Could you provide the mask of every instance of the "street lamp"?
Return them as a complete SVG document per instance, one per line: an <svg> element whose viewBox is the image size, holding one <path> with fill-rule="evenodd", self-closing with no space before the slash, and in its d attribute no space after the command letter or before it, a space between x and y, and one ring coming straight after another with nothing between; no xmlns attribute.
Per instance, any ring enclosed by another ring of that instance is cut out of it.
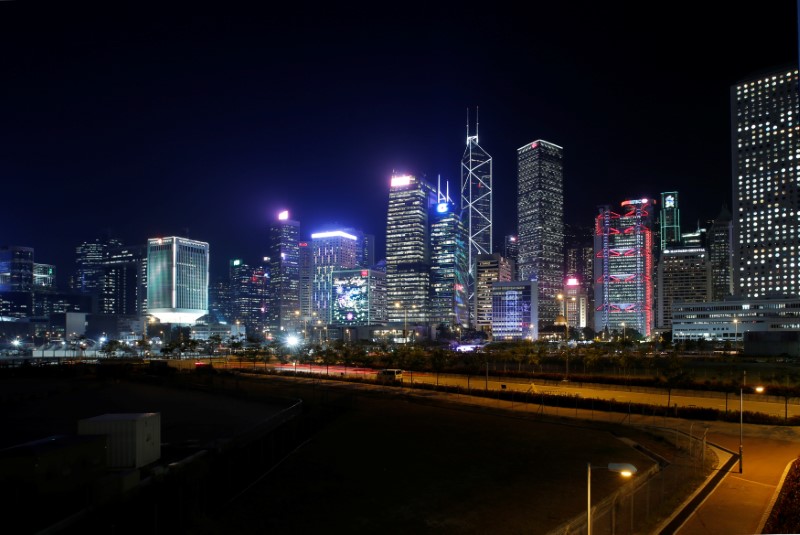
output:
<svg viewBox="0 0 800 535"><path fill-rule="evenodd" d="M735 317L734 316L733 321L735 328L734 348L738 348L738 327L739 319Z"/></svg>
<svg viewBox="0 0 800 535"><path fill-rule="evenodd" d="M739 474L743 473L743 386L740 386L740 431L739 454ZM754 390L759 394L764 392L764 386L757 386Z"/></svg>
<svg viewBox="0 0 800 535"><path fill-rule="evenodd" d="M637 468L633 465L628 463L610 463L606 466L592 466L591 463L587 463L587 535L591 535L592 531L591 506L591 470L593 469L605 468L610 471L619 473L623 477L627 478L630 477L637 472Z"/></svg>
<svg viewBox="0 0 800 535"><path fill-rule="evenodd" d="M624 344L626 336L625 335L626 323L624 322L621 323L623 330L623 335L622 340L623 344Z"/></svg>

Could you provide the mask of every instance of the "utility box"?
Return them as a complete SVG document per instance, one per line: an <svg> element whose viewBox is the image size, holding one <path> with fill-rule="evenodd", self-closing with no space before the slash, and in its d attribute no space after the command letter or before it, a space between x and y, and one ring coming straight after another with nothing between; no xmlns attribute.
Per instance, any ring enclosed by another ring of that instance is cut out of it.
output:
<svg viewBox="0 0 800 535"><path fill-rule="evenodd" d="M161 437L161 424L160 413L126 413L118 414L110 413L78 421L78 435L105 435L107 439L107 467L112 468L139 468L160 459Z"/></svg>

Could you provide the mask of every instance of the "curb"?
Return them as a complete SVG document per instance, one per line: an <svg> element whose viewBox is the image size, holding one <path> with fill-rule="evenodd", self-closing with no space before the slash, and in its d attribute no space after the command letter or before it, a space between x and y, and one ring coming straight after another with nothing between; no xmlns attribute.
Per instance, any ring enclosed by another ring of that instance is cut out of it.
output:
<svg viewBox="0 0 800 535"><path fill-rule="evenodd" d="M676 509L674 513L659 526L654 532L660 535L671 535L677 532L705 501L722 480L729 474L732 467L738 459L738 455L716 444L708 443L708 446L714 450L720 460L720 466L716 471L708 476L705 482Z"/></svg>
<svg viewBox="0 0 800 535"><path fill-rule="evenodd" d="M761 518L756 533L761 534L771 514L777 500L781 492L786 478L793 465L797 460L796 458L788 463L778 483L771 499Z"/></svg>

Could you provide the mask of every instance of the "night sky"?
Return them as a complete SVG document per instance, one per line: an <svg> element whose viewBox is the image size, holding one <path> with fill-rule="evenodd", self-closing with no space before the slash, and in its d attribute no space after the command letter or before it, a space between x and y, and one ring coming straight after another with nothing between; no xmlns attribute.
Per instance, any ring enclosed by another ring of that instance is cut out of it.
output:
<svg viewBox="0 0 800 535"><path fill-rule="evenodd" d="M762 2L745 10L712 12L695 1L610 7L605 3L529 3L525 12L507 7L492 10L465 2L440 7L402 2L357 9L338 3L242 12L175 10L145 3L90 9L71 2L56 7L22 1L0 2L0 170L2 194L0 244L34 246L36 262L57 263L61 284L72 269L74 246L108 232L128 244L161 235L185 235L211 243L212 271L222 273L230 257L254 261L266 252L268 225L279 210L288 208L307 234L333 222L376 234L379 254L383 254L389 177L393 170L451 180L451 193L458 190L459 164L465 145L466 108L480 106L480 143L494 157L495 241L514 231L516 215L516 148L539 138L565 147L566 221L590 225L598 205L673 190L680 191L684 231L717 214L722 203L731 204L729 87L753 72L798 61L795 1Z"/></svg>

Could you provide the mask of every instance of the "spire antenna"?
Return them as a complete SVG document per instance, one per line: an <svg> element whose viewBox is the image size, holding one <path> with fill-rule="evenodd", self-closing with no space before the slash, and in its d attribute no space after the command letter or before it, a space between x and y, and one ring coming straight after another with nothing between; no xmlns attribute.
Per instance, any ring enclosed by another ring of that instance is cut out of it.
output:
<svg viewBox="0 0 800 535"><path fill-rule="evenodd" d="M476 134L475 139L476 143L479 143L478 135L479 127L479 106L476 106Z"/></svg>
<svg viewBox="0 0 800 535"><path fill-rule="evenodd" d="M466 134L467 144L469 144L469 107L467 107L466 110L467 117L466 128Z"/></svg>

